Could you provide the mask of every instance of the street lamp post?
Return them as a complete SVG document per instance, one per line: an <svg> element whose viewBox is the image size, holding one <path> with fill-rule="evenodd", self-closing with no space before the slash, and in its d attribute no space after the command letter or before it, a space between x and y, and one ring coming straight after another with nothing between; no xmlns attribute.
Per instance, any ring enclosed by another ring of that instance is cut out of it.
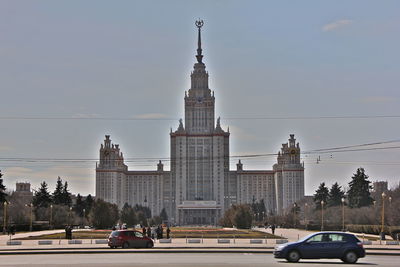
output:
<svg viewBox="0 0 400 267"><path fill-rule="evenodd" d="M308 205L309 204L305 203L304 214L305 228L306 231L308 227L307 215L307 211Z"/></svg>
<svg viewBox="0 0 400 267"><path fill-rule="evenodd" d="M385 204L385 199L386 195L384 191L382 194L382 202L381 219L381 240L385 240L384 225L384 220Z"/></svg>
<svg viewBox="0 0 400 267"><path fill-rule="evenodd" d="M345 198L341 198L342 206L342 231L345 232Z"/></svg>
<svg viewBox="0 0 400 267"><path fill-rule="evenodd" d="M33 229L33 211L32 213L33 204L31 203L29 204L25 204L25 206L30 208L30 226L29 231L32 231Z"/></svg>
<svg viewBox="0 0 400 267"><path fill-rule="evenodd" d="M49 224L51 230L52 228L52 215L53 205L50 205L50 224L49 222L50 226Z"/></svg>
<svg viewBox="0 0 400 267"><path fill-rule="evenodd" d="M321 231L325 230L324 229L324 205L325 203L322 199L321 202Z"/></svg>
<svg viewBox="0 0 400 267"><path fill-rule="evenodd" d="M85 217L86 209L83 209L83 223L82 223L84 227L85 221Z"/></svg>
<svg viewBox="0 0 400 267"><path fill-rule="evenodd" d="M68 220L68 224L71 225L71 217L72 207L70 207L69 210L69 214L68 218L69 216Z"/></svg>
<svg viewBox="0 0 400 267"><path fill-rule="evenodd" d="M296 228L296 219L297 221L296 215L296 211L297 205L295 202L293 205L294 219L294 228Z"/></svg>
<svg viewBox="0 0 400 267"><path fill-rule="evenodd" d="M7 221L7 201L4 201L3 206L3 232L4 236L6 234L7 226L6 227Z"/></svg>

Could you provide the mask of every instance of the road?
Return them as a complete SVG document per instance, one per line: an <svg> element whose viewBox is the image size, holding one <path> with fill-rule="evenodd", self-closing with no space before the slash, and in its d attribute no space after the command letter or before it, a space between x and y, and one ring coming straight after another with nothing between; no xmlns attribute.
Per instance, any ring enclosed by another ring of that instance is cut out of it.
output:
<svg viewBox="0 0 400 267"><path fill-rule="evenodd" d="M276 266L292 266L296 265L303 266L318 266L321 264L324 266L335 266L342 263L340 260L305 260L301 261L297 264L288 263L283 260L277 260L270 254L232 253L154 253L148 254L137 253L133 254L81 254L65 255L61 254L53 255L14 255L0 256L0 266L55 266L59 267L66 266L134 266L147 266L166 267L179 266L200 267L208 266L223 267L228 266L232 267L247 266L255 267ZM385 266L398 266L400 256L367 256L367 258L360 259L358 265Z"/></svg>

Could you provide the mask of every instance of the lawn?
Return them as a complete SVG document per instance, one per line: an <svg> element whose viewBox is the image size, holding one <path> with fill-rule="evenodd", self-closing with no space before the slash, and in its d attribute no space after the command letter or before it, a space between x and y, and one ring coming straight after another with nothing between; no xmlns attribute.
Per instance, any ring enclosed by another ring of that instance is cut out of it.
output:
<svg viewBox="0 0 400 267"><path fill-rule="evenodd" d="M266 238L270 239L281 238L268 233L264 233L257 231L245 229L227 229L221 228L199 227L171 227L171 238L210 238L214 239L218 238L225 239L241 238L248 239L262 239ZM108 237L111 231L109 230L89 230L87 231L73 231L73 239L104 239ZM65 233L58 233L56 234L51 234L36 236L32 236L24 238L19 238L19 240L23 240L64 239L65 237ZM165 229L164 230L164 237L166 236ZM140 229L135 229L140 231Z"/></svg>

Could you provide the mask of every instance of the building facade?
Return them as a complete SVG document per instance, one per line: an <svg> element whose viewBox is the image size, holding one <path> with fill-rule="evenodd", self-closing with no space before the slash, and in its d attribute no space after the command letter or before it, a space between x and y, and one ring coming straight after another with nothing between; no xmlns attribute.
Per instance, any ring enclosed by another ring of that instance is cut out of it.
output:
<svg viewBox="0 0 400 267"><path fill-rule="evenodd" d="M215 101L214 92L208 87L208 74L203 59L201 44L201 33L202 21L197 21L198 35L197 61L191 74L191 87L185 94L184 100L185 110L185 120L180 120L177 130L170 132L170 171L164 170L161 160L157 165L157 171L130 171L124 163L123 155L118 145L111 144L111 137L107 135L100 149L100 160L96 165L96 197L112 203L116 203L120 208L126 203L132 205L139 204L149 207L153 214L158 215L164 207L171 222L182 225L195 224L215 225L226 210L233 204L251 203L255 200L264 200L266 211L272 213L280 213L295 202L304 197L304 165L300 163L300 148L292 134L288 143L283 144L277 156L277 162L271 170L244 170L240 159L236 171L231 171L229 165L229 141L230 133L221 128L220 119L215 119Z"/></svg>

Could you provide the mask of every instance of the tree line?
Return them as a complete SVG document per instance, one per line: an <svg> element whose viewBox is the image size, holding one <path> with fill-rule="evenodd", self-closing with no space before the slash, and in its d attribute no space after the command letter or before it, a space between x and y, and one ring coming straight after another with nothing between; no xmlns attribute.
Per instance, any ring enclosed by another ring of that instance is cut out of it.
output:
<svg viewBox="0 0 400 267"><path fill-rule="evenodd" d="M106 202L100 199L94 199L90 194L86 196L78 194L73 204L71 192L70 194L68 187L68 182L58 177L56 183L55 190L51 193L48 188L48 184L44 181L41 183L39 188L35 191L32 199L32 203L22 203L22 200L12 194L8 195L4 186L1 171L0 172L0 203L6 202L11 203L8 209L8 225L13 224L18 227L23 225L26 229L30 222L30 209L32 209L32 221L48 222L48 227L53 228L61 228L67 225L89 225L101 229L111 228L117 224L126 224L129 228L139 224L144 226L153 225L157 225L168 220L167 212L164 208L159 215L152 216L151 211L148 207L136 204L137 205L131 206L126 203L121 210L114 204ZM38 225L34 225L33 229L38 229Z"/></svg>
<svg viewBox="0 0 400 267"><path fill-rule="evenodd" d="M322 205L326 205L326 207L332 207L339 206L345 204L351 208L356 208L367 207L373 205L374 200L371 196L371 188L372 190L371 182L367 179L370 178L366 174L364 168L358 168L355 174L353 174L352 179L348 184L350 189L346 192L342 188L337 182L332 185L330 189L325 185L325 181L321 183L315 193L313 199L316 209L318 210L322 208Z"/></svg>

